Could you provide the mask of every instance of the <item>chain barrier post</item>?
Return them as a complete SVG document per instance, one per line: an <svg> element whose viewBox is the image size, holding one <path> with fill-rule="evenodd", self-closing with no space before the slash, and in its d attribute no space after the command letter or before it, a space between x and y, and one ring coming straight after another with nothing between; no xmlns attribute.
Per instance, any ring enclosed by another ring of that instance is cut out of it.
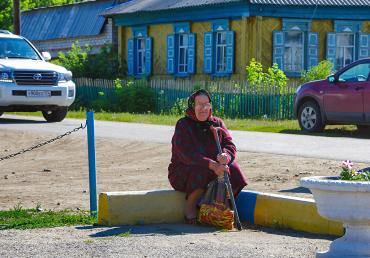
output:
<svg viewBox="0 0 370 258"><path fill-rule="evenodd" d="M87 123L88 145L88 149L89 171L89 181L90 203L90 215L96 217L97 215L97 197L96 176L96 172L95 151L95 146L94 125L94 112L90 111L89 110L86 114L87 118L86 125Z"/></svg>

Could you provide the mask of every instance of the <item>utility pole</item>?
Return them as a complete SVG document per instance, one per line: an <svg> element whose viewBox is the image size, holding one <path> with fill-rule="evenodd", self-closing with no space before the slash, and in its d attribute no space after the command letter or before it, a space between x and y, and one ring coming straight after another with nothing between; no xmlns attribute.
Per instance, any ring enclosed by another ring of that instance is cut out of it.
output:
<svg viewBox="0 0 370 258"><path fill-rule="evenodd" d="M20 0L13 0L13 30L14 34L20 35L21 31L20 30Z"/></svg>

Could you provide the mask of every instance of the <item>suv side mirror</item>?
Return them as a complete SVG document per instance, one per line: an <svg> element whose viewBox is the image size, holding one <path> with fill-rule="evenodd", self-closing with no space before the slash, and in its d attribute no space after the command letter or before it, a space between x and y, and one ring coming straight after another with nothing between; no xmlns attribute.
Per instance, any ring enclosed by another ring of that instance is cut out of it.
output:
<svg viewBox="0 0 370 258"><path fill-rule="evenodd" d="M331 83L335 82L335 76L333 75L331 75L327 77L327 80Z"/></svg>
<svg viewBox="0 0 370 258"><path fill-rule="evenodd" d="M42 52L42 55L45 61L47 61L51 60L51 56L49 52Z"/></svg>

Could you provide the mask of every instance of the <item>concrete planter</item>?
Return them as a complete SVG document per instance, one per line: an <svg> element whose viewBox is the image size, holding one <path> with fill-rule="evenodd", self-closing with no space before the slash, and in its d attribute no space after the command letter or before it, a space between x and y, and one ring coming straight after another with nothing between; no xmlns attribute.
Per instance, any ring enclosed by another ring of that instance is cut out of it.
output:
<svg viewBox="0 0 370 258"><path fill-rule="evenodd" d="M301 186L309 188L312 193L315 200L318 211L320 215L328 219L342 222L345 229L345 234L331 243L329 250L325 252L318 252L315 257L370 257L370 182L366 181L347 181L341 180L337 177L326 177L314 176L312 177L306 177L301 179Z"/></svg>

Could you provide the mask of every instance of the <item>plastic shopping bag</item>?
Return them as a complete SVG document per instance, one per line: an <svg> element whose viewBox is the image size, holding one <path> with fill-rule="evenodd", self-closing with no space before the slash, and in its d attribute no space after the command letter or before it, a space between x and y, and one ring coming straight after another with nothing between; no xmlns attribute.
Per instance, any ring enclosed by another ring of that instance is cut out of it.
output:
<svg viewBox="0 0 370 258"><path fill-rule="evenodd" d="M223 177L219 177L209 183L203 199L200 203L199 219L198 219L200 223L207 224L222 228L231 230L233 228L234 220L234 213L231 209L230 201L230 197L227 190L226 184Z"/></svg>

